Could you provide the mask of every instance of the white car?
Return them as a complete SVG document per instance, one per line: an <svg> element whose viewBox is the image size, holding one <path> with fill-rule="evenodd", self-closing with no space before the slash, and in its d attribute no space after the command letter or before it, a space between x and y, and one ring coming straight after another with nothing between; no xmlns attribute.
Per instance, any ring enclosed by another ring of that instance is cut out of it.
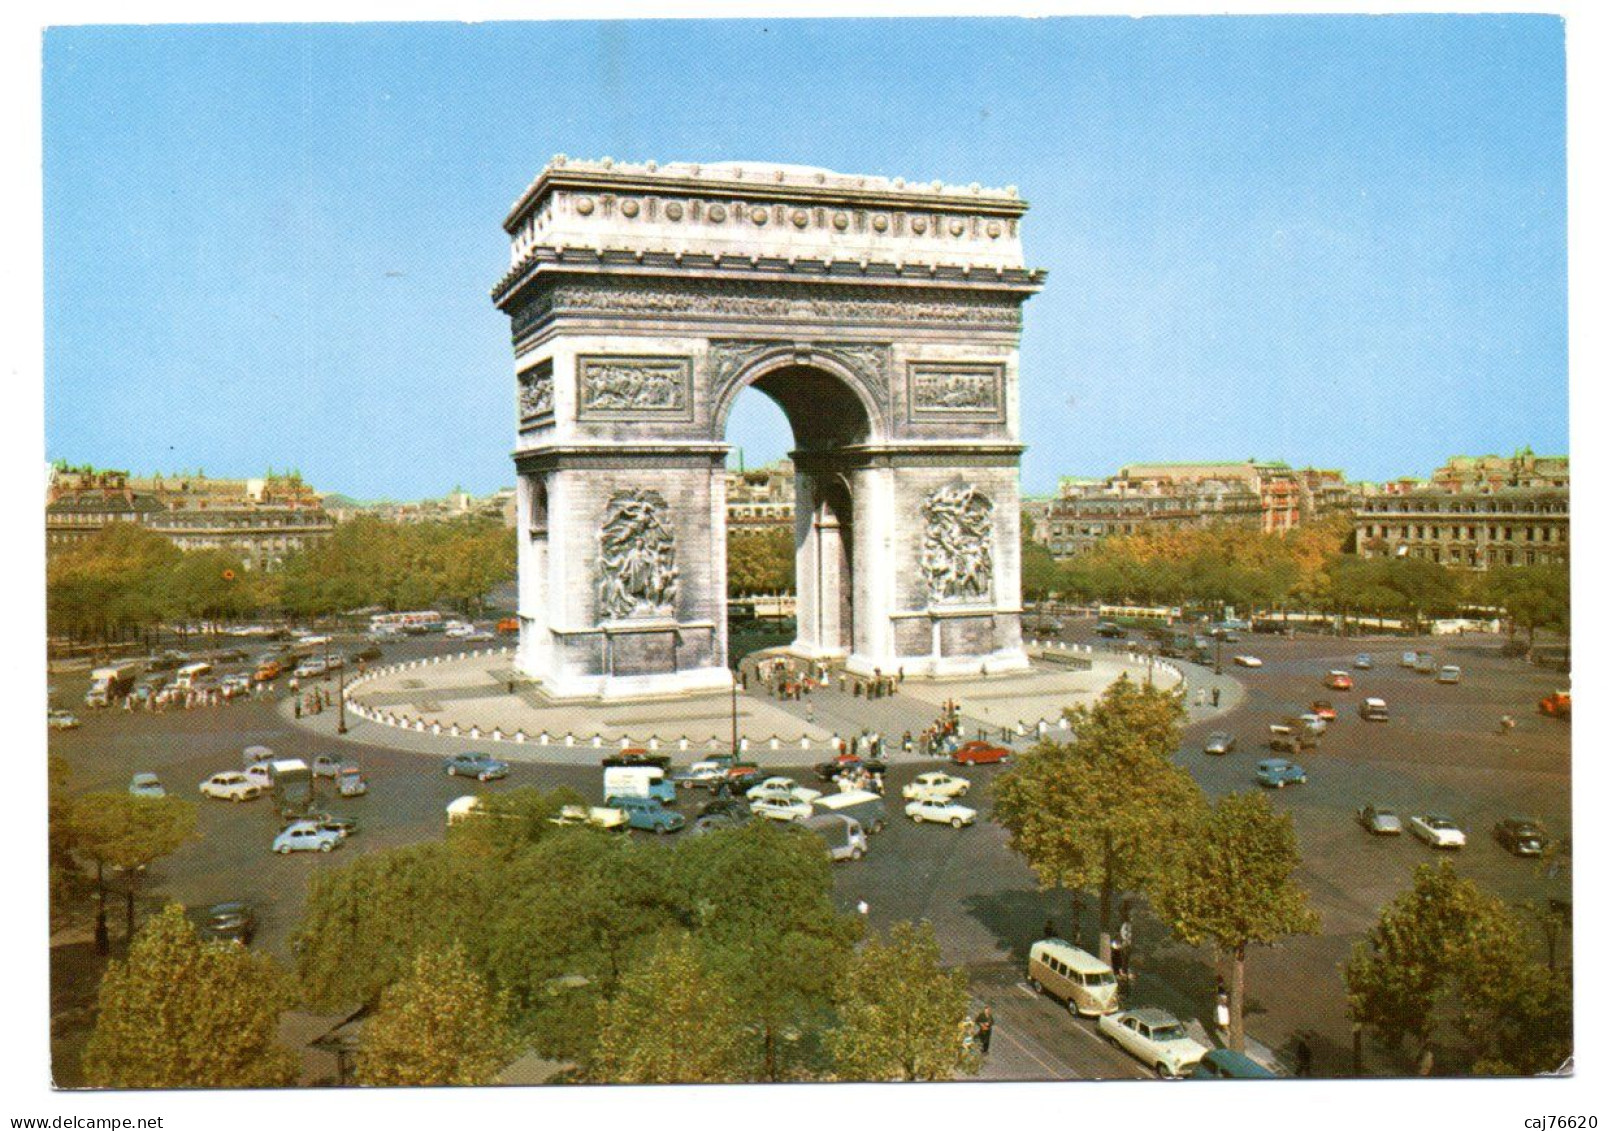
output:
<svg viewBox="0 0 1608 1131"><path fill-rule="evenodd" d="M249 780L243 772L233 771L226 771L215 774L200 784L199 789L203 795L211 798L236 802L253 800L261 795L263 787Z"/></svg>
<svg viewBox="0 0 1608 1131"><path fill-rule="evenodd" d="M133 775L129 789L130 796L156 799L166 797L165 790L155 773L143 772Z"/></svg>
<svg viewBox="0 0 1608 1131"><path fill-rule="evenodd" d="M247 780L264 791L272 788L272 780L269 762L258 762L250 765L243 772Z"/></svg>
<svg viewBox="0 0 1608 1131"><path fill-rule="evenodd" d="M275 853L288 854L294 851L312 851L329 852L342 843L344 838L340 832L324 827L317 821L299 821L285 828L273 841L272 848Z"/></svg>
<svg viewBox="0 0 1608 1131"><path fill-rule="evenodd" d="M966 795L970 787L970 782L966 779L953 776L943 772L929 772L917 776L901 790L904 800L945 801Z"/></svg>
<svg viewBox="0 0 1608 1131"><path fill-rule="evenodd" d="M1447 816L1435 814L1429 814L1409 817L1408 826L1413 835L1432 847L1451 849L1463 848L1466 844L1466 834Z"/></svg>
<svg viewBox="0 0 1608 1131"><path fill-rule="evenodd" d="M952 801L940 800L914 800L905 805L905 813L914 823L946 823L957 829L974 823L977 814L975 810Z"/></svg>
<svg viewBox="0 0 1608 1131"><path fill-rule="evenodd" d="M1263 660L1253 655L1243 654L1234 656L1233 662L1240 666L1248 668L1259 668L1263 666Z"/></svg>
<svg viewBox="0 0 1608 1131"><path fill-rule="evenodd" d="M1159 1076L1175 1078L1184 1076L1208 1051L1206 1047L1189 1036L1184 1026L1167 1011L1153 1007L1142 1007L1100 1016L1096 1026L1102 1035L1142 1062L1154 1068Z"/></svg>
<svg viewBox="0 0 1608 1131"><path fill-rule="evenodd" d="M327 664L321 659L305 661L298 665L292 674L299 680L324 676L328 670Z"/></svg>
<svg viewBox="0 0 1608 1131"><path fill-rule="evenodd" d="M497 637L494 630L485 628L475 628L461 638L468 642L488 642L495 641Z"/></svg>
<svg viewBox="0 0 1608 1131"><path fill-rule="evenodd" d="M459 621L446 626L443 631L443 637L451 639L461 639L466 638L474 632L474 626Z"/></svg>
<svg viewBox="0 0 1608 1131"><path fill-rule="evenodd" d="M779 795L757 797L750 801L750 810L753 814L780 821L799 821L813 816L813 806L809 801L798 798Z"/></svg>
<svg viewBox="0 0 1608 1131"><path fill-rule="evenodd" d="M810 804L822 795L820 791L800 786L791 779L784 777L772 777L749 789L745 795L751 801L763 798L792 798Z"/></svg>
<svg viewBox="0 0 1608 1131"><path fill-rule="evenodd" d="M333 779L338 776L341 763L339 759L331 755L317 755L312 759L311 766L312 773L315 778L326 777Z"/></svg>
<svg viewBox="0 0 1608 1131"><path fill-rule="evenodd" d="M78 728L81 724L77 717L71 712L64 709L51 709L48 713L48 727L53 730L65 730Z"/></svg>

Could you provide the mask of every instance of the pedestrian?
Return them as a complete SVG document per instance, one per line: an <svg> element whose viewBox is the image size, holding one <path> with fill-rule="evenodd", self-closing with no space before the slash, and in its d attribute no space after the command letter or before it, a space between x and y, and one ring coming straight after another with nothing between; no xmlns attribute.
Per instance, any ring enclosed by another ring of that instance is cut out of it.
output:
<svg viewBox="0 0 1608 1131"><path fill-rule="evenodd" d="M990 1047L993 1024L993 1017L990 1006L985 1005L976 1018L976 1035L982 1053L986 1056Z"/></svg>
<svg viewBox="0 0 1608 1131"><path fill-rule="evenodd" d="M1125 980L1126 968L1126 956L1124 946L1120 934L1112 937L1110 944L1110 963L1113 973L1120 982Z"/></svg>
<svg viewBox="0 0 1608 1131"><path fill-rule="evenodd" d="M857 910L860 915L864 916L868 916L869 912L869 905L866 900L862 898L857 902Z"/></svg>
<svg viewBox="0 0 1608 1131"><path fill-rule="evenodd" d="M1230 1000L1228 992L1221 977L1217 980L1216 1007L1216 1020L1219 1031L1223 1040L1227 1042L1229 1037L1231 1021Z"/></svg>
<svg viewBox="0 0 1608 1131"><path fill-rule="evenodd" d="M1127 905L1125 904L1123 910L1123 915L1118 934L1122 945L1124 956L1124 973L1130 982L1132 978L1133 938L1133 933Z"/></svg>
<svg viewBox="0 0 1608 1131"><path fill-rule="evenodd" d="M1044 923L1042 937L1047 938L1055 938L1059 937L1057 931L1056 924L1052 918L1047 918Z"/></svg>
<svg viewBox="0 0 1608 1131"><path fill-rule="evenodd" d="M1221 688L1214 686L1212 690L1212 704L1214 708L1218 707L1220 703L1221 692Z"/></svg>
<svg viewBox="0 0 1608 1131"><path fill-rule="evenodd" d="M299 720L302 715L302 706L299 698L294 701L294 717Z"/></svg>
<svg viewBox="0 0 1608 1131"><path fill-rule="evenodd" d="M1295 1073L1297 1077L1310 1077L1312 1066L1312 1051L1304 1036L1298 1038L1295 1050L1296 1062Z"/></svg>

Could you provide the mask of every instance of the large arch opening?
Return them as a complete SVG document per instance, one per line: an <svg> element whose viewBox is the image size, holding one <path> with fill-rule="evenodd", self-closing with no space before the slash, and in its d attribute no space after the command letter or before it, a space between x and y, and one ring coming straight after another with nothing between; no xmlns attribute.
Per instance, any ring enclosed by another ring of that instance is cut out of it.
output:
<svg viewBox="0 0 1608 1131"><path fill-rule="evenodd" d="M861 397L839 374L796 362L767 370L738 389L716 420L729 447L726 506L728 595L733 599L729 649L734 661L758 643L779 643L778 634L791 633L791 643L804 653L824 658L847 658L855 647L855 501L851 477L830 467L830 453L867 443L876 427ZM772 594L790 598L795 614L788 625L780 614L788 602L766 602Z"/></svg>

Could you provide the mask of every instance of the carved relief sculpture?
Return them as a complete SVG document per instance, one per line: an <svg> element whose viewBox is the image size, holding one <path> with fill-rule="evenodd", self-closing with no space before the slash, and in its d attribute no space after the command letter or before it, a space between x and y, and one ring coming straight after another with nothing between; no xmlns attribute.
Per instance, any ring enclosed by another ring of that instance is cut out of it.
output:
<svg viewBox="0 0 1608 1131"><path fill-rule="evenodd" d="M910 411L915 419L924 417L997 421L1003 419L1003 367L997 364L936 362L912 362L909 368Z"/></svg>
<svg viewBox="0 0 1608 1131"><path fill-rule="evenodd" d="M600 547L598 593L600 619L613 620L669 614L674 603L678 584L675 537L668 520L668 506L662 495L652 491L641 490L618 493L610 499L599 535Z"/></svg>
<svg viewBox="0 0 1608 1131"><path fill-rule="evenodd" d="M993 583L993 504L975 485L962 483L938 488L926 497L922 509L926 524L920 564L931 604L991 599Z"/></svg>
<svg viewBox="0 0 1608 1131"><path fill-rule="evenodd" d="M550 416L553 411L553 369L551 361L547 361L519 374L519 399L518 404L521 423L527 423Z"/></svg>
<svg viewBox="0 0 1608 1131"><path fill-rule="evenodd" d="M610 357L584 357L579 360L579 403L582 416L605 417L691 419L691 363L685 358Z"/></svg>

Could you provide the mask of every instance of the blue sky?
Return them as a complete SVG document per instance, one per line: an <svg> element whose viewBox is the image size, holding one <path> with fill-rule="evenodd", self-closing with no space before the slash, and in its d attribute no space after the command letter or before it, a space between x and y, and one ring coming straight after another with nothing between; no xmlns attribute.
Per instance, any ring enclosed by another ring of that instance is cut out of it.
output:
<svg viewBox="0 0 1608 1131"><path fill-rule="evenodd" d="M512 481L512 362L505 321L486 295L507 264L502 215L553 152L634 160L769 160L923 180L1018 185L1032 206L1023 231L1029 262L1050 269L1048 288L1028 304L1022 356L1024 491L1046 493L1060 474L1109 474L1125 461L1257 457L1344 468L1354 479L1425 473L1452 452L1568 449L1563 23L1545 15L1142 19L769 21L55 29L44 42L46 454L111 466L242 475L294 465L321 489L366 497L438 495L456 483L480 492ZM754 464L789 447L783 418L753 391L742 398L728 436Z"/></svg>

